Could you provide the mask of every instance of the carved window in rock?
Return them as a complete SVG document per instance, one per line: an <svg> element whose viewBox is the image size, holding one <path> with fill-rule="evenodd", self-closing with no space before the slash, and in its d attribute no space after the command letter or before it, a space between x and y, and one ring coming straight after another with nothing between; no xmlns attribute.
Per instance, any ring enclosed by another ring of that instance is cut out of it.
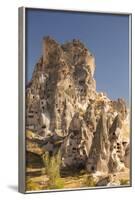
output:
<svg viewBox="0 0 135 200"><path fill-rule="evenodd" d="M58 113L61 113L61 110L59 109L57 109Z"/></svg>
<svg viewBox="0 0 135 200"><path fill-rule="evenodd" d="M78 149L75 147L73 147L72 150L75 151Z"/></svg>
<svg viewBox="0 0 135 200"><path fill-rule="evenodd" d="M79 84L82 85L86 84L85 83L85 81L83 80L79 80Z"/></svg>
<svg viewBox="0 0 135 200"><path fill-rule="evenodd" d="M125 146L127 145L127 142L124 141L123 143L122 141L122 145Z"/></svg>
<svg viewBox="0 0 135 200"><path fill-rule="evenodd" d="M83 93L84 91L84 89L80 89L80 92Z"/></svg>
<svg viewBox="0 0 135 200"><path fill-rule="evenodd" d="M34 118L34 115L28 115L29 118Z"/></svg>
<svg viewBox="0 0 135 200"><path fill-rule="evenodd" d="M46 127L46 125L44 125L43 124L42 129L45 129Z"/></svg>
<svg viewBox="0 0 135 200"><path fill-rule="evenodd" d="M66 117L66 113L64 111L63 116L64 117Z"/></svg>
<svg viewBox="0 0 135 200"><path fill-rule="evenodd" d="M84 149L83 149L82 153L84 154L82 155L86 155L86 153Z"/></svg>
<svg viewBox="0 0 135 200"><path fill-rule="evenodd" d="M79 130L74 130L74 134L75 136L79 134Z"/></svg>
<svg viewBox="0 0 135 200"><path fill-rule="evenodd" d="M121 151L119 150L117 150L116 153L121 153Z"/></svg>
<svg viewBox="0 0 135 200"><path fill-rule="evenodd" d="M58 104L56 103L55 105L57 109L58 105Z"/></svg>
<svg viewBox="0 0 135 200"><path fill-rule="evenodd" d="M44 101L41 101L42 106L44 103Z"/></svg>
<svg viewBox="0 0 135 200"><path fill-rule="evenodd" d="M94 172L95 171L95 167L93 166L91 166L91 171Z"/></svg>
<svg viewBox="0 0 135 200"><path fill-rule="evenodd" d="M35 112L33 111L29 111L30 114L33 114Z"/></svg>
<svg viewBox="0 0 135 200"><path fill-rule="evenodd" d="M43 113L45 108L43 105L42 108Z"/></svg>

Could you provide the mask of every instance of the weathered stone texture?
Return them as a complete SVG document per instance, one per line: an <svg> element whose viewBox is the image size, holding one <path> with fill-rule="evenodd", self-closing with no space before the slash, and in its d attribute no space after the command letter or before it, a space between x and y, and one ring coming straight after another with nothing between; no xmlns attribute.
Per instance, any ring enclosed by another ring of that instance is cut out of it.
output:
<svg viewBox="0 0 135 200"><path fill-rule="evenodd" d="M78 40L74 40L61 45L59 44L53 39L49 37L45 37L43 40L43 54L36 65L31 80L26 88L26 128L34 132L48 141L43 144L46 150L52 153L57 152L57 148L61 148L62 156L62 162L64 167L74 168L79 169L86 168L89 172L93 173L97 171L108 172L114 172L122 170L126 167L129 167L129 141L126 136L126 142L123 134L123 129L127 131L126 135L129 136L128 129L123 128L127 120L128 111L124 100L119 98L118 100L113 101L108 98L106 94L96 92L96 82L94 78L95 64L95 59L93 54L87 49L83 43ZM60 145L55 145L59 137L61 138Z"/></svg>

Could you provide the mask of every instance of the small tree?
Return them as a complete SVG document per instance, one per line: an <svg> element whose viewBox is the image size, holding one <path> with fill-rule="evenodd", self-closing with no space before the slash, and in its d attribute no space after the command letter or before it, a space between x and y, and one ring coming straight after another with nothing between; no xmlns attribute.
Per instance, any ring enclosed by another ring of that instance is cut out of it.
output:
<svg viewBox="0 0 135 200"><path fill-rule="evenodd" d="M60 150L56 155L52 156L50 156L48 152L47 152L42 156L45 167L45 171L49 178L48 185L48 189L59 189L63 188L63 182L60 176L60 169L61 159Z"/></svg>

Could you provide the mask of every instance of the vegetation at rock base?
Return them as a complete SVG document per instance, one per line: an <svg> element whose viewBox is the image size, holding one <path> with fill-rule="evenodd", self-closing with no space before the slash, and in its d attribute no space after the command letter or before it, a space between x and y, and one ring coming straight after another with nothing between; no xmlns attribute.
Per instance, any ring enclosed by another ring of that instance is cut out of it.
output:
<svg viewBox="0 0 135 200"><path fill-rule="evenodd" d="M129 185L129 180L127 179L121 179L120 181L120 185Z"/></svg>
<svg viewBox="0 0 135 200"><path fill-rule="evenodd" d="M33 182L32 180L28 180L27 182L26 180L26 185L27 191L31 191L40 190L42 188L40 188L38 183Z"/></svg>
<svg viewBox="0 0 135 200"><path fill-rule="evenodd" d="M84 180L83 185L86 187L96 187L96 182L93 177L92 175L90 175L86 176L86 178Z"/></svg>
<svg viewBox="0 0 135 200"><path fill-rule="evenodd" d="M61 159L60 152L59 152L54 156L50 156L48 152L46 152L42 157L45 167L45 172L49 178L47 189L60 189L64 187L64 184L60 176L60 167Z"/></svg>

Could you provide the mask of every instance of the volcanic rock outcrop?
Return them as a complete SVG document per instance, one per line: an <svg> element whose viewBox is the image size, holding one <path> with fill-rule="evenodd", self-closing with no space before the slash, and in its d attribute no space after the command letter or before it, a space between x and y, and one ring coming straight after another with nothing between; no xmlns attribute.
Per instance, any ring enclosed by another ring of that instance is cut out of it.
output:
<svg viewBox="0 0 135 200"><path fill-rule="evenodd" d="M95 59L93 54L87 49L83 43L78 40L74 40L61 45L59 44L53 39L49 37L45 37L43 40L43 54L36 65L31 79L26 88L26 129L31 130L36 135L41 138L39 142L45 151L49 151L52 155L57 152L55 147L60 148L62 157L62 167L78 169L82 169L86 168L88 172L92 172L93 173L98 171L107 172L115 172L123 170L125 167L129 167L129 150L130 146L128 138L129 136L129 125L127 121L129 121L129 114L124 100L122 98L115 101L110 100L104 93L98 93L96 90L96 82L94 78L95 64ZM57 138L61 138L60 143L62 145L54 145L58 143ZM35 139L31 138L31 142Z"/></svg>

